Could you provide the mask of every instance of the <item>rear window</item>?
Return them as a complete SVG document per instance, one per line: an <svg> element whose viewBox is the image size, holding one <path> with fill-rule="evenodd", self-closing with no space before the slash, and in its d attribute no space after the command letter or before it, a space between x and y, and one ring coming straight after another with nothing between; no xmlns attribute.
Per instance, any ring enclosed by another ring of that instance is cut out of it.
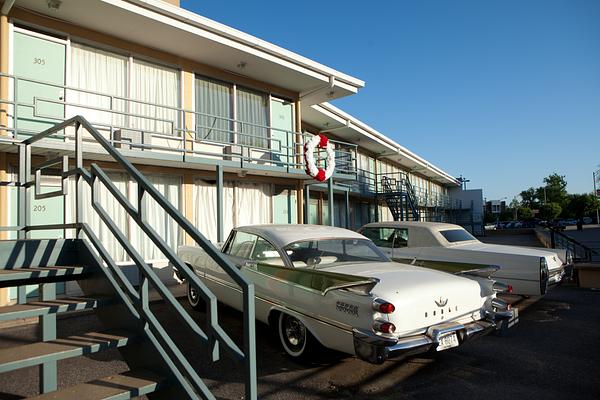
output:
<svg viewBox="0 0 600 400"><path fill-rule="evenodd" d="M469 232L463 229L454 229L450 230L439 231L444 237L447 241L452 243L466 241L476 240L476 238L472 236Z"/></svg>

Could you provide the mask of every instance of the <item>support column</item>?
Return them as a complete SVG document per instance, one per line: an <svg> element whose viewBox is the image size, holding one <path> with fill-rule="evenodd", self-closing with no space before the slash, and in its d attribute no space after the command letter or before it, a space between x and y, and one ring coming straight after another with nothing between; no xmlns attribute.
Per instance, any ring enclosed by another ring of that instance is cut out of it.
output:
<svg viewBox="0 0 600 400"><path fill-rule="evenodd" d="M193 180L193 176L186 174L183 178L184 209L183 211L184 215L190 222L194 222L195 214L193 196L193 187L194 183ZM193 245L194 243L190 235L186 233L185 235L184 242L187 245Z"/></svg>
<svg viewBox="0 0 600 400"><path fill-rule="evenodd" d="M310 187L309 185L305 185L304 190L304 216L303 223L306 224L310 223Z"/></svg>
<svg viewBox="0 0 600 400"><path fill-rule="evenodd" d="M0 15L0 72L7 74L9 71L9 49L8 26L8 15ZM9 195L7 186L0 186L0 226L8 226L9 217L8 198ZM0 155L0 181L8 181L8 167L6 153L2 152ZM9 96L9 82L7 78L0 78L0 99L4 100L8 100ZM8 104L0 103L0 127L4 127L8 126ZM9 300L9 288L0 288L0 306L6 305ZM9 237L7 232L0 232L0 240L5 240ZM0 136L8 136L10 132L0 129Z"/></svg>
<svg viewBox="0 0 600 400"><path fill-rule="evenodd" d="M299 181L297 187L296 192L297 206L296 204L297 210L297 223L299 224L306 223L305 218L305 212L304 214L305 205L303 181Z"/></svg>
<svg viewBox="0 0 600 400"><path fill-rule="evenodd" d="M335 226L334 215L334 201L333 182L331 178L328 181L328 209L330 220L330 226Z"/></svg>
<svg viewBox="0 0 600 400"><path fill-rule="evenodd" d="M9 31L8 16L4 15L0 15L0 73L9 74ZM9 78L4 77L0 79L0 97L3 101L7 101L9 98ZM8 117L9 105L4 103L0 103L0 126L4 127L8 126ZM10 136L10 132L5 130L0 130L0 136Z"/></svg>
<svg viewBox="0 0 600 400"><path fill-rule="evenodd" d="M191 141L195 139L194 113L192 112L194 103L193 99L194 93L194 73L185 69L182 73L183 93L183 109L188 111L184 111L183 119L184 127L183 137L185 138L185 150L193 150L193 142ZM186 157L191 153L185 153Z"/></svg>
<svg viewBox="0 0 600 400"><path fill-rule="evenodd" d="M0 186L0 209L0 226L9 226L9 207L7 207L8 201L8 187L4 186ZM0 181L8 181L7 166L8 168L6 153L0 151ZM0 288L0 306L8 305L9 300L9 288ZM8 232L0 231L0 240L4 240L8 239Z"/></svg>
<svg viewBox="0 0 600 400"><path fill-rule="evenodd" d="M217 165L216 170L216 191L217 225L217 242L224 242L224 232L223 205L224 201L223 190L224 185L223 174L223 165Z"/></svg>
<svg viewBox="0 0 600 400"><path fill-rule="evenodd" d="M350 191L346 190L345 195L345 208L346 224L345 228L348 229L350 229L351 224L350 223L350 209L349 192Z"/></svg>

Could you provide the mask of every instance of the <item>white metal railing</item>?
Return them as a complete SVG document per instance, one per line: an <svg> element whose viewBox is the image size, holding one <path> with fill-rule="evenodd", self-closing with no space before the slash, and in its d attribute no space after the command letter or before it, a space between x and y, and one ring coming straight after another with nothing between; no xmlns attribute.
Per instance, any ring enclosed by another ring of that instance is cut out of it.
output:
<svg viewBox="0 0 600 400"><path fill-rule="evenodd" d="M225 117L207 114L172 106L152 103L134 99L32 79L0 73L0 82L11 89L8 98L0 98L0 129L11 134L16 140L30 137L51 126L75 115L83 115L113 146L125 150L148 151L171 154L180 157L184 161L191 156L238 164L241 168L256 169L273 168L293 172L304 172L303 145L312 135ZM336 155L336 177L352 179L356 177L356 153L357 145L331 139ZM36 96L27 99L19 98L20 88L37 84L41 88L55 88L60 95L55 98ZM319 165L324 165L327 157L323 149L314 157ZM74 139L74 133L66 131L61 138L66 141ZM84 142L94 143L93 138L84 138Z"/></svg>

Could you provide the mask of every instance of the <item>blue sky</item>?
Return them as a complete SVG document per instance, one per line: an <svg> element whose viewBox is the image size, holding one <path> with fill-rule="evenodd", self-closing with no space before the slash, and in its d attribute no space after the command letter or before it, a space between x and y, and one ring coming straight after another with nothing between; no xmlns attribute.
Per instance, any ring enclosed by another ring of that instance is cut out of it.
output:
<svg viewBox="0 0 600 400"><path fill-rule="evenodd" d="M566 175L570 192L591 192L593 172L600 163L600 0L517 0L391 1L239 1L215 2L182 0L183 7L288 49L366 81L366 87L357 94L333 103L455 176L462 174L470 180L468 188L482 188L487 199L510 198L529 186L541 186L543 177L555 172Z"/></svg>

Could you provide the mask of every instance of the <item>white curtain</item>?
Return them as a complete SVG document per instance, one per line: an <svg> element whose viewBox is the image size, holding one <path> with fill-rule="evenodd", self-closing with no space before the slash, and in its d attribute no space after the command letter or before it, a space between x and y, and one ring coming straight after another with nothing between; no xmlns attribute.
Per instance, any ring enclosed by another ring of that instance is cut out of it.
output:
<svg viewBox="0 0 600 400"><path fill-rule="evenodd" d="M236 182L235 193L235 205L237 213L236 226L240 226L256 224L266 224L271 223L271 208L272 210L271 200L272 192L270 184L240 182Z"/></svg>
<svg viewBox="0 0 600 400"><path fill-rule="evenodd" d="M215 244L218 240L217 233L217 200L216 185L197 178L194 183L193 197L194 215L195 226L199 229L202 234ZM233 185L225 181L223 189L223 219L224 225L223 230L224 234L223 239L226 239L234 225L233 216Z"/></svg>
<svg viewBox="0 0 600 400"><path fill-rule="evenodd" d="M103 245L115 261L124 261L128 260L128 256L113 234L104 223L99 216L95 209L92 208L91 195L91 189L87 183L83 182L82 186L83 197L82 201L83 205L82 214L83 222L87 223L98 237ZM97 178L95 188L98 192L98 199L101 206L115 223L120 231L129 238L129 218L123 207L115 200L113 196ZM71 223L76 222L75 217L76 192L75 179L69 179L69 189L66 201L66 215L67 223ZM124 196L128 198L128 178L126 174L108 172L107 174L113 183Z"/></svg>
<svg viewBox="0 0 600 400"><path fill-rule="evenodd" d="M206 78L200 77L196 77L196 96L195 103L196 111L203 115L196 115L196 138L199 140L207 140L230 143L232 135L232 112L231 85Z"/></svg>
<svg viewBox="0 0 600 400"><path fill-rule="evenodd" d="M144 199L146 210L146 221L169 246L171 248L175 250L182 242L182 232L178 225L150 195L146 194ZM150 181L166 199L176 208L181 210L180 196L180 192L182 185L182 178L177 176L161 175L146 175ZM145 233L136 225L134 226L136 247L141 255L147 260L162 260L167 257L159 250Z"/></svg>
<svg viewBox="0 0 600 400"><path fill-rule="evenodd" d="M268 134L268 128L265 127L268 125L268 102L267 95L249 90L237 86L236 93L237 120L239 120L238 129L239 134L238 142L245 145L265 148L269 147Z"/></svg>
<svg viewBox="0 0 600 400"><path fill-rule="evenodd" d="M150 104L143 104L132 101L130 108L132 113L144 117L131 117L131 127L145 132L166 134L173 135L177 133L173 130L178 128L177 111L167 107L179 107L179 87L178 70L138 60L134 60L131 75L131 98Z"/></svg>
<svg viewBox="0 0 600 400"><path fill-rule="evenodd" d="M67 103L83 105L81 107L73 106L68 106L66 112L68 117L81 114L92 123L97 124L123 126L125 118L122 114L113 113L103 110L126 111L126 105L124 101L115 99L111 100L110 96L127 97L127 58L113 53L91 47L73 43L71 47L70 72L69 80L72 87L102 93L102 95L75 90L68 90L66 98ZM91 109L93 108L101 108L102 110Z"/></svg>

